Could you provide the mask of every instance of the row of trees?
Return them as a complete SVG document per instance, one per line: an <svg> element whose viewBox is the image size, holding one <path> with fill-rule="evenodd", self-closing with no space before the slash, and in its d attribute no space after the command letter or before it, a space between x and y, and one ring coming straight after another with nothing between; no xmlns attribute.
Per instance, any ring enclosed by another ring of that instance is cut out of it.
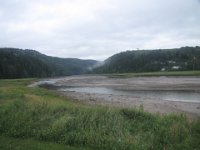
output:
<svg viewBox="0 0 200 150"><path fill-rule="evenodd" d="M156 71L185 70L200 70L200 47L196 46L198 47L184 47L175 49L155 50L135 50L123 52L117 54L112 56L106 60L105 61L104 65L100 67L94 69L93 72L98 73L114 73L135 72L149 72Z"/></svg>
<svg viewBox="0 0 200 150"><path fill-rule="evenodd" d="M11 48L0 48L0 78L14 78L35 77L43 77L62 76L85 73L89 70L88 69L96 64L96 61L92 60L84 60L68 58L60 58L47 56L33 50L26 50Z"/></svg>
<svg viewBox="0 0 200 150"><path fill-rule="evenodd" d="M104 65L96 68L92 70L92 73L113 73L136 72L144 72L176 70L200 70L200 47L184 47L175 49L155 50L135 50L123 52L116 54L105 60ZM0 48L0 78L13 78L36 77L43 77L62 76L78 74L87 73L89 68L91 68L98 62L93 60L84 60L68 58L60 58L47 56L33 50L26 50L11 48Z"/></svg>

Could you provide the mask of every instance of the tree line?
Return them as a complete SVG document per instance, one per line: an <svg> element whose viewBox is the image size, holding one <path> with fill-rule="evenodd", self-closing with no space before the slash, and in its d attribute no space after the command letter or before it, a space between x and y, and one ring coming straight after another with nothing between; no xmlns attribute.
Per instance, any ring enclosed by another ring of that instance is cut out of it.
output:
<svg viewBox="0 0 200 150"><path fill-rule="evenodd" d="M45 77L64 76L69 75L80 74L84 73L88 71L88 68L90 68L98 62L94 60L84 60L73 58L62 58L47 56L38 52L34 50L26 50L14 48L0 48L0 78L15 78L36 77Z"/></svg>
<svg viewBox="0 0 200 150"><path fill-rule="evenodd" d="M93 70L93 73L116 73L137 72L144 72L165 71L170 71L177 70L181 71L186 70L200 70L200 46L195 46L197 47L186 47L171 49L148 50L130 50L116 54L110 57L104 61L104 65L98 67Z"/></svg>

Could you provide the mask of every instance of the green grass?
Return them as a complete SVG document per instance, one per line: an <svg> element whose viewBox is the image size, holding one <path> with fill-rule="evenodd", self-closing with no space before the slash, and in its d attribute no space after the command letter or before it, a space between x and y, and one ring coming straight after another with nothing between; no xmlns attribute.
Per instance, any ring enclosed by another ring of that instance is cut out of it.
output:
<svg viewBox="0 0 200 150"><path fill-rule="evenodd" d="M111 77L117 77L115 76L122 77L141 77L139 76L143 77L160 76L198 76L196 77L200 76L200 71L164 71L160 72L152 72L136 73L120 73L108 74L104 74Z"/></svg>
<svg viewBox="0 0 200 150"><path fill-rule="evenodd" d="M56 143L45 142L41 142L30 139L19 139L13 138L2 136L0 136L0 149L3 150L89 150L89 149L74 147L69 146Z"/></svg>
<svg viewBox="0 0 200 150"><path fill-rule="evenodd" d="M151 113L144 112L142 107L137 109L116 108L99 106L92 106L72 101L46 89L38 88L29 88L26 86L34 80L32 79L26 79L22 80L0 80L0 149L38 149L58 149L60 150L65 149L106 149L121 150L126 149L135 150L144 150L149 149L158 150L163 149L167 150L176 149L200 149L200 120L189 122L185 116L186 115L177 115L173 114L164 116L149 114ZM10 144L13 148L9 148Z"/></svg>

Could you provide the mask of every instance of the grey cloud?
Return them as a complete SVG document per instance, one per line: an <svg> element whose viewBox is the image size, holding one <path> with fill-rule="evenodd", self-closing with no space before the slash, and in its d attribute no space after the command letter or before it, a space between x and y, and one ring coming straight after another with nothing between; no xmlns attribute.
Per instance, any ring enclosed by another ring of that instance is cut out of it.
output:
<svg viewBox="0 0 200 150"><path fill-rule="evenodd" d="M79 4L84 5L82 0L71 1L59 0L59 2L51 0L43 1L41 3L37 0L36 1L14 0L6 1L0 0L0 28L1 32L0 37L0 46L27 48L35 49L49 55L53 55L63 57L74 57L83 58L104 59L115 53L128 49L145 48L149 49L158 48L166 48L186 46L187 45L194 46L199 44L200 34L200 9L199 0L170 0L166 1L160 0L139 0L105 0L103 5L99 6L101 1L87 0L88 3L82 11L74 10L78 7L83 8ZM52 12L49 9L55 5L60 2L66 7L66 9L59 5L59 8ZM71 3L73 3L73 9L68 12L64 12ZM37 12L32 12L33 10L37 10Z"/></svg>

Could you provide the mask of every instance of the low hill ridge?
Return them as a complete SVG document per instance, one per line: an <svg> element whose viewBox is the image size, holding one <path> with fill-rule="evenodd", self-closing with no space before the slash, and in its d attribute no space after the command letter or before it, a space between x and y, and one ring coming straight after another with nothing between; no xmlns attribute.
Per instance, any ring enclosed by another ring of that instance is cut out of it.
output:
<svg viewBox="0 0 200 150"><path fill-rule="evenodd" d="M186 70L200 70L200 47L196 46L197 47L185 47L172 49L148 50L130 50L116 54L110 57L104 61L104 65L98 67L93 70L94 73L118 73L139 72L143 72L164 71L168 71L177 70L181 71Z"/></svg>
<svg viewBox="0 0 200 150"><path fill-rule="evenodd" d="M85 73L97 63L97 61L93 60L85 60L74 58L61 58L48 56L40 53L34 50L30 50L26 49L25 50L16 48L0 48L0 78L14 78L35 77L48 77L61 76L72 75L81 74Z"/></svg>

